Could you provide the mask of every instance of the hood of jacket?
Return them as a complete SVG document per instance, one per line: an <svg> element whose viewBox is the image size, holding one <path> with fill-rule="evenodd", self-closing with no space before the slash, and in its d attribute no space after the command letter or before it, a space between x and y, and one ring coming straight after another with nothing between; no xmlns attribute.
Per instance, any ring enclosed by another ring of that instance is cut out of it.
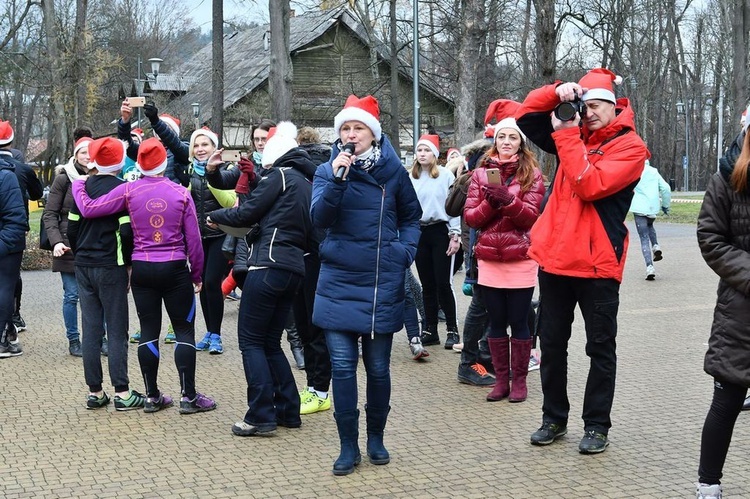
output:
<svg viewBox="0 0 750 499"><path fill-rule="evenodd" d="M729 183L732 171L734 170L735 164L741 152L745 136L746 131L741 131L727 149L724 155L719 159L719 170L723 178Z"/></svg>
<svg viewBox="0 0 750 499"><path fill-rule="evenodd" d="M58 174L65 172L71 182L83 177L86 175L86 172L82 172L75 167L75 161L72 156L67 163L59 165L55 169L55 173Z"/></svg>
<svg viewBox="0 0 750 499"><path fill-rule="evenodd" d="M322 164L326 162L330 159L331 151L331 147L323 144L300 144L299 148L305 151L309 154L311 160L316 166Z"/></svg>
<svg viewBox="0 0 750 499"><path fill-rule="evenodd" d="M285 167L289 167L297 170L305 176L308 180L312 180L317 167L312 160L308 152L298 147L290 150L279 158L273 165L274 168Z"/></svg>
<svg viewBox="0 0 750 499"><path fill-rule="evenodd" d="M621 98L617 100L615 111L616 117L607 125L602 128L592 132L588 130L585 124L583 126L584 143L589 144L599 144L622 132L623 130L628 129L635 131L635 120L634 113L627 98Z"/></svg>

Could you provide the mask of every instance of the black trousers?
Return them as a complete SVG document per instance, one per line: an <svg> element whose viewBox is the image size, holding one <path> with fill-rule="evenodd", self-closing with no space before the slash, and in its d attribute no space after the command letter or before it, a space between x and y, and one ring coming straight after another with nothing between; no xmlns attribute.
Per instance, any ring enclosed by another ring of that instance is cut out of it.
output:
<svg viewBox="0 0 750 499"><path fill-rule="evenodd" d="M158 263L139 261L133 261L131 278L131 288L141 327L141 336L138 349L138 355L147 395L154 398L159 396L157 377L160 358L159 343L162 321L162 303L164 303L176 336L174 358L180 380L182 395L190 399L194 398L196 393L195 384L196 353L195 346L195 322L196 302L191 277L185 260Z"/></svg>
<svg viewBox="0 0 750 499"><path fill-rule="evenodd" d="M225 237L215 237L208 239L203 239L204 261L204 269L202 279L203 284L200 295L201 308L204 316L207 332L220 335L224 311L224 298L221 289L221 285L226 273L227 261L221 249Z"/></svg>
<svg viewBox="0 0 750 499"><path fill-rule="evenodd" d="M606 434L611 426L610 414L614 395L617 359L616 354L617 314L619 306L619 282L614 279L577 278L552 274L542 271L539 275L540 294L544 301L540 322L542 355L541 362L541 383L544 397L543 408L543 422L567 424L570 406L567 394L568 343L570 339L575 307L579 305L585 323L586 339L586 354L591 359L584 397L582 416L585 430L592 430Z"/></svg>
<svg viewBox="0 0 750 499"><path fill-rule="evenodd" d="M713 399L703 427L699 468L699 482L712 485L720 484L723 468L731 441L736 420L742 408L744 400L747 394L747 387L715 380Z"/></svg>
<svg viewBox="0 0 750 499"><path fill-rule="evenodd" d="M303 346L307 384L318 391L328 392L331 380L331 363L324 332L321 328L313 324L312 319L314 300L320 268L319 256L311 253L305 257L305 275L301 287L298 291L293 303L293 310L298 332Z"/></svg>
<svg viewBox="0 0 750 499"><path fill-rule="evenodd" d="M0 334L12 321L12 317L15 307L14 292L19 278L23 252L16 252L0 257Z"/></svg>
<svg viewBox="0 0 750 499"><path fill-rule="evenodd" d="M445 255L449 245L448 226L444 223L436 223L422 227L415 260L417 270L422 287L425 315L424 321L428 330L436 330L438 322L438 311L441 307L446 317L446 326L449 331L458 331L457 320L456 301L452 286L451 262L453 257ZM460 250L455 256L454 271L459 267L462 261L462 254Z"/></svg>

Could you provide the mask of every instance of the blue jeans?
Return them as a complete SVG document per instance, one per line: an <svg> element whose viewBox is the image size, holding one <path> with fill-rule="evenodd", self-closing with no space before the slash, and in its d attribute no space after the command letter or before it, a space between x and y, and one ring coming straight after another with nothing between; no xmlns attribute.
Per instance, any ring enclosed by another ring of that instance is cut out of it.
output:
<svg viewBox="0 0 750 499"><path fill-rule="evenodd" d="M247 396L248 410L244 418L246 423L263 428L275 428L278 422L288 426L300 423L300 399L289 363L281 347L281 336L289 315L295 295L303 277L283 269L269 268L249 271L244 283L238 321L238 341L242 356L247 385Z"/></svg>
<svg viewBox="0 0 750 499"><path fill-rule="evenodd" d="M359 334L351 332L325 330L325 334L332 365L332 381L334 397L334 404L336 412L342 412L356 410L358 403L357 383L358 345ZM374 334L374 338L368 335L362 335L362 356L367 378L366 393L368 406L374 408L387 408L390 404L391 385L390 372L390 362L393 334Z"/></svg>
<svg viewBox="0 0 750 499"><path fill-rule="evenodd" d="M75 273L61 272L60 274L62 279L64 295L63 296L62 312L66 331L66 335L69 341L79 340L78 319L78 314L77 305L79 300L78 295L78 286Z"/></svg>

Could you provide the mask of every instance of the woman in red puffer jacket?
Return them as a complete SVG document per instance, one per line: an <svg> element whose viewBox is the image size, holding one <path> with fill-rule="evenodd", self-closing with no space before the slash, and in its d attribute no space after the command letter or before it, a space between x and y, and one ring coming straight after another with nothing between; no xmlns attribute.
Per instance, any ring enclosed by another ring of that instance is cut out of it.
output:
<svg viewBox="0 0 750 499"><path fill-rule="evenodd" d="M464 213L466 223L480 232L474 250L478 263L478 283L481 287L490 322L488 340L497 382L487 397L487 401L498 401L508 396L511 402L523 402L527 396L526 379L532 341L527 320L537 276L538 264L529 258L527 252L530 245L529 232L538 217L545 189L536 157L526 144L525 138L513 118L505 118L495 126L495 140L493 146L480 161L470 183ZM509 382L509 366L513 372L512 388ZM508 325L511 329L511 339L507 334Z"/></svg>

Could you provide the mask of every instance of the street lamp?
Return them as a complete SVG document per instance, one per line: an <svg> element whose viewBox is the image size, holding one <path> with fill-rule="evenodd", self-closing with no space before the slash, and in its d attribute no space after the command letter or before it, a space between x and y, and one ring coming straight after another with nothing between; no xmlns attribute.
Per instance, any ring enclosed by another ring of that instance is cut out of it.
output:
<svg viewBox="0 0 750 499"><path fill-rule="evenodd" d="M144 96L144 90L145 82L152 81L148 74L142 74L142 60L140 55L138 55L137 62L137 77L135 81L136 83L136 96L139 97ZM157 58L151 58L147 60L151 66L151 70L153 77L153 81L155 82L158 76L160 65L163 61L163 59ZM138 122L136 126L141 127L141 107L137 107L137 118ZM145 75L145 79L141 78Z"/></svg>
<svg viewBox="0 0 750 499"><path fill-rule="evenodd" d="M685 119L685 154L683 157L683 172L684 176L683 181L683 191L688 191L689 185L689 139L688 116L688 103L678 102L676 104L678 116L682 114Z"/></svg>
<svg viewBox="0 0 750 499"><path fill-rule="evenodd" d="M192 105L194 121L195 129L199 129L199 125L200 121L199 119L200 113L200 103L196 102L195 101Z"/></svg>

